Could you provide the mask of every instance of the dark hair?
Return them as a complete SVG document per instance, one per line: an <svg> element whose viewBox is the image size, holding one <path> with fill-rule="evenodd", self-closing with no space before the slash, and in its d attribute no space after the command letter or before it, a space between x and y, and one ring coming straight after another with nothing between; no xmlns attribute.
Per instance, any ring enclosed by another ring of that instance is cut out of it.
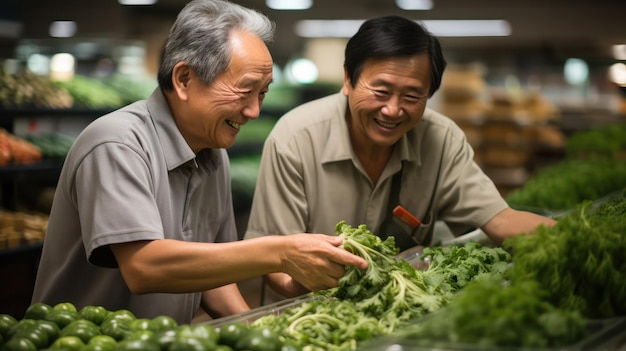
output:
<svg viewBox="0 0 626 351"><path fill-rule="evenodd" d="M182 61L187 62L205 84L210 84L216 77L227 69L231 58L231 53L229 36L232 31L239 29L253 33L258 36L268 45L273 41L275 25L264 15L256 11L225 0L191 0L181 11L171 29L161 56L161 61L157 76L160 87L164 90L173 90L172 72L175 65Z"/></svg>
<svg viewBox="0 0 626 351"><path fill-rule="evenodd" d="M400 16L393 15L375 18L365 21L354 36L349 40L345 49L345 57L344 66L348 74L352 87L356 85L364 64L368 59L381 58L408 57L424 53L429 54L431 66L431 77L429 98L439 89L446 64L438 39L417 22Z"/></svg>

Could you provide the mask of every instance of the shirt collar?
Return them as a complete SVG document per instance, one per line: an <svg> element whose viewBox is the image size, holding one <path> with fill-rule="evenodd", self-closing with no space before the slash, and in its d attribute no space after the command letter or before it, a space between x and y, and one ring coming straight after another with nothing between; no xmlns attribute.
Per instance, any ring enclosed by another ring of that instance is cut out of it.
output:
<svg viewBox="0 0 626 351"><path fill-rule="evenodd" d="M350 160L356 161L356 157L352 149L348 129L347 123L345 118L348 105L348 98L340 92L335 95L335 108L337 112L335 116L330 122L329 140L333 141L325 149L321 159L321 163L327 163L339 161ZM399 140L394 149L389 164L394 170L400 170L400 162L419 162L419 157L415 148L411 147L409 136L414 131L410 131ZM413 129L419 128L419 125Z"/></svg>
<svg viewBox="0 0 626 351"><path fill-rule="evenodd" d="M347 97L340 92L335 95L334 104L334 109L338 112L334 113L335 118L330 119L329 141L331 141L324 150L321 160L322 163L326 163L338 161L349 160L353 158L353 154L347 125L345 117L347 108Z"/></svg>

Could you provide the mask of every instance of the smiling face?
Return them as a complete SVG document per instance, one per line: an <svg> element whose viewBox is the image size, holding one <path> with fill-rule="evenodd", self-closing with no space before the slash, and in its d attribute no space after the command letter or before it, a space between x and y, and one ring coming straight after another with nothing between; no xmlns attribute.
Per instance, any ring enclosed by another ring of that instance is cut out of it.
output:
<svg viewBox="0 0 626 351"><path fill-rule="evenodd" d="M365 62L361 74L353 88L348 77L344 77L343 92L348 98L349 108L346 116L350 132L351 141L355 149L365 153L389 152L393 146L400 138L417 124L423 114L429 94L430 80L430 61L426 53L415 56L383 59L370 59Z"/></svg>
<svg viewBox="0 0 626 351"><path fill-rule="evenodd" d="M204 84L184 62L179 63L174 70L175 89L179 99L173 103L174 116L177 125L192 150L197 153L206 148L227 148L232 146L241 127L251 119L258 118L262 103L272 78L272 58L264 42L255 35L248 32L234 31L231 35L230 42L232 53L232 58L227 70L221 74L209 85Z"/></svg>

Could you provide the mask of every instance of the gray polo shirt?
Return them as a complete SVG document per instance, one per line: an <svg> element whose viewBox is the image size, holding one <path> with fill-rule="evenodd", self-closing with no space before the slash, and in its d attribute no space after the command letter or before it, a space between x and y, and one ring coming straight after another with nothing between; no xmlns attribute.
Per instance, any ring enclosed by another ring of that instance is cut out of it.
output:
<svg viewBox="0 0 626 351"><path fill-rule="evenodd" d="M461 129L448 118L428 108L421 119L396 145L378 183L373 185L351 148L345 116L348 98L339 93L300 106L281 117L265 142L246 238L275 234L306 232L334 234L336 223L342 220L353 226L365 223L375 234L384 219L393 175L404 167L400 198L400 203L424 223L412 234L429 242L436 220L444 220L455 235L459 235L469 229L481 227L507 205L492 182L473 160L474 153Z"/></svg>
<svg viewBox="0 0 626 351"><path fill-rule="evenodd" d="M180 323L189 323L198 309L202 293L132 295L123 279L108 245L142 240L174 239L195 242L221 242L237 240L231 196L229 163L225 150L204 150L196 156L178 131L163 94L158 88L147 100L140 101L99 118L86 127L76 140L65 161L54 198L32 301L49 303L72 302L79 308L86 305L100 305L110 310L129 309L138 317L151 318L160 315L172 316Z"/></svg>

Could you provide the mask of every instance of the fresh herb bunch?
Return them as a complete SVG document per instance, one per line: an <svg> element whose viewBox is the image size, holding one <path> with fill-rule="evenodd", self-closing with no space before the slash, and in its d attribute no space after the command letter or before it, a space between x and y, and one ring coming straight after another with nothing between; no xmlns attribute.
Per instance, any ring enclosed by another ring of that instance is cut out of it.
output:
<svg viewBox="0 0 626 351"><path fill-rule="evenodd" d="M595 200L626 187L626 161L620 161L604 157L597 157L588 159L567 159L559 163L540 169L527 181L523 187L515 190L507 195L506 200L513 208L530 209L536 212L549 211L564 211L572 209L583 201Z"/></svg>
<svg viewBox="0 0 626 351"><path fill-rule="evenodd" d="M363 271L351 266L346 267L346 273L340 280L337 288L315 292L310 294L321 298L309 301L298 307L290 307L279 315L268 315L256 320L253 325L271 325L278 330L284 330L283 339L291 339L308 350L356 350L359 343L370 340L377 336L390 334L399 326L426 313L436 311L445 304L446 299L427 287L417 270L407 262L396 257L399 250L395 245L393 237L382 240L363 225L354 228L341 221L336 226L336 233L343 236L342 248L362 257L368 262L368 268Z"/></svg>
<svg viewBox="0 0 626 351"><path fill-rule="evenodd" d="M567 309L581 311L586 318L603 318L617 316L626 314L626 189L596 205L590 201L585 201L559 219L557 224L552 227L540 226L531 235L521 235L504 240L503 246L513 252L514 264L508 274L511 281L535 280L546 290L548 299L557 306Z"/></svg>
<svg viewBox="0 0 626 351"><path fill-rule="evenodd" d="M613 124L589 130L575 132L569 137L565 148L567 158L583 158L603 156L609 157L617 159L623 156L626 151L626 123Z"/></svg>
<svg viewBox="0 0 626 351"><path fill-rule="evenodd" d="M318 297L299 306L289 307L279 315L269 314L253 322L253 326L270 327L282 333L281 338L284 342L292 342L299 345L305 350L356 350L357 346L378 336L392 334L419 317L438 311L446 305L456 292L468 282L491 272L500 275L508 266L510 255L502 249L485 247L478 243L468 243L465 247L431 248L424 251L431 262L430 268L425 271L417 270L404 260L397 258L398 249L392 236L383 240L367 229L366 224L354 228L342 221L336 225L336 233L343 236L342 248L362 257L368 262L368 268L363 271L351 266L346 267L346 273L339 281L338 287L312 293L312 297Z"/></svg>
<svg viewBox="0 0 626 351"><path fill-rule="evenodd" d="M445 295L455 294L471 281L483 275L495 275L502 277L509 268L512 261L512 257L507 251L500 247L487 247L477 242L469 242L460 247L456 245L427 247L422 251L422 259L429 262L428 269L422 274L423 278L432 291L436 291L440 294Z"/></svg>
<svg viewBox="0 0 626 351"><path fill-rule="evenodd" d="M356 350L359 343L373 338L387 333L377 319L361 311L351 302L334 299L314 299L287 309L279 315L271 314L262 317L254 321L252 325L255 328L267 327L279 334L282 342L287 344L298 345L307 351L320 350L336 351L343 350Z"/></svg>
<svg viewBox="0 0 626 351"><path fill-rule="evenodd" d="M451 345L470 345L474 348L503 347L528 347L532 348L565 346L582 339L586 333L586 323L579 312L560 309L544 300L545 293L535 281L528 280L509 285L495 276L481 276L467 285L441 312L428 317L420 323L407 327L399 336L411 340L411 344L415 344L419 346L440 347L444 348Z"/></svg>
<svg viewBox="0 0 626 351"><path fill-rule="evenodd" d="M346 273L339 281L339 288L333 291L333 296L343 299L348 298L356 300L360 300L371 297L383 288L390 280L390 274L392 270L400 267L399 260L395 257L399 251L395 244L394 236L390 236L383 242L380 237L375 235L367 229L366 225L361 225L356 228L347 225L343 220L336 225L336 233L343 236L343 241L342 248L363 258L368 262L368 267L364 272L354 267L347 267Z"/></svg>
<svg viewBox="0 0 626 351"><path fill-rule="evenodd" d="M388 237L384 241L367 229L366 225L362 224L354 228L342 221L336 225L336 233L343 236L343 249L363 257L368 263L368 269L362 271L354 267L347 267L345 275L339 279L339 287L322 292L327 296L352 300L358 308L379 319L391 331L398 325L411 319L429 312L436 311L445 304L444 298L428 287L417 270L407 262L396 257L399 250L395 245L394 237Z"/></svg>

